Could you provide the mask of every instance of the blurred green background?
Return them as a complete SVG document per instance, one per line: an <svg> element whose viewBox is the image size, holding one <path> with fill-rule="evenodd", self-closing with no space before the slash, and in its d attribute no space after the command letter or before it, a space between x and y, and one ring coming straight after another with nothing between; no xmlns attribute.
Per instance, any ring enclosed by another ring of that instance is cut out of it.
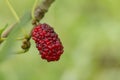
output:
<svg viewBox="0 0 120 80"><path fill-rule="evenodd" d="M21 28L14 33L14 37L9 37L9 39L1 45L0 46L1 50L0 55L6 54L7 58L6 58L1 62L0 63L0 80L120 80L120 25L120 0L56 0L52 5L49 10L46 14L44 18L42 19L41 23L47 23L54 27L55 30L59 35L64 46L64 53L61 57L61 59L57 62L52 62L48 63L47 61L41 59L39 54L36 48L35 49L35 44L33 40L31 40L31 44L32 44L30 49L27 53L23 54L16 54L14 53L22 49L20 47L22 43L22 42L17 40L13 41L12 42L13 38L23 37L24 35L23 29L26 33L30 33L29 32L32 27L31 22L30 20L25 26L20 26ZM10 25L16 22L16 20L5 1L7 0L0 0L0 27L4 26L6 24ZM16 11L19 17L23 16L23 14L32 9L35 0L9 0L12 5ZM0 57L1 59L4 57Z"/></svg>

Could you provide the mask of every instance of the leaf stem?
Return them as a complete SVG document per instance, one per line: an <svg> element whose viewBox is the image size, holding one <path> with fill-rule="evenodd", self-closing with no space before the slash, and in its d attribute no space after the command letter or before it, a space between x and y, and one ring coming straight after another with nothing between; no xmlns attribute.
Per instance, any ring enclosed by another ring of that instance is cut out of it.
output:
<svg viewBox="0 0 120 80"><path fill-rule="evenodd" d="M6 0L6 3L9 7L14 16L19 23L20 19L17 14L15 10L9 1L10 0Z"/></svg>

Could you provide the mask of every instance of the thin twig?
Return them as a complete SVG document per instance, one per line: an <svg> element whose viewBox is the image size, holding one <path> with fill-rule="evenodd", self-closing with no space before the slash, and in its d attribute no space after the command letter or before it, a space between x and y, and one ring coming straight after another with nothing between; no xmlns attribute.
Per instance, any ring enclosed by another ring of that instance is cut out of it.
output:
<svg viewBox="0 0 120 80"><path fill-rule="evenodd" d="M9 1L10 0L6 0L6 3L9 7L14 16L19 23L20 19L17 14L15 10Z"/></svg>
<svg viewBox="0 0 120 80"><path fill-rule="evenodd" d="M32 18L34 19L34 11L37 5L39 0L35 0L35 2L34 2L31 14L32 14Z"/></svg>
<svg viewBox="0 0 120 80"><path fill-rule="evenodd" d="M6 38L9 34L13 28L14 28L17 23L15 23L13 24L6 29L1 35L2 38Z"/></svg>
<svg viewBox="0 0 120 80"><path fill-rule="evenodd" d="M45 14L48 10L50 6L55 0L43 0L40 5L37 6L34 12L35 19L38 21L39 21L43 18Z"/></svg>

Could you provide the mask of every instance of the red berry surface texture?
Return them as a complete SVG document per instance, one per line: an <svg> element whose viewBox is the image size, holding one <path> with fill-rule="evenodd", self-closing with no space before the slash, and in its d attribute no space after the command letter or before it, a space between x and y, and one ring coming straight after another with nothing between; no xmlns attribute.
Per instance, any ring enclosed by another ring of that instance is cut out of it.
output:
<svg viewBox="0 0 120 80"><path fill-rule="evenodd" d="M36 45L37 48L40 54L42 59L46 59L48 62L53 61L58 61L59 60L61 55L64 51L63 50L63 46L59 38L58 39L58 35L51 26L45 23L44 24L40 24L35 27L32 32L32 39L35 41Z"/></svg>

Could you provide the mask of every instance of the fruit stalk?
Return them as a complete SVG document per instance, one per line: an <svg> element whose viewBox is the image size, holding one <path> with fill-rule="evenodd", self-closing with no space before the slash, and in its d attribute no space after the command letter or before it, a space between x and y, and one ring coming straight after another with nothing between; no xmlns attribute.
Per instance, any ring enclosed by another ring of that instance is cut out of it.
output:
<svg viewBox="0 0 120 80"><path fill-rule="evenodd" d="M37 6L34 11L34 16L33 23L31 24L35 25L43 18L45 14L48 10L51 5L55 0L43 0L40 5Z"/></svg>

